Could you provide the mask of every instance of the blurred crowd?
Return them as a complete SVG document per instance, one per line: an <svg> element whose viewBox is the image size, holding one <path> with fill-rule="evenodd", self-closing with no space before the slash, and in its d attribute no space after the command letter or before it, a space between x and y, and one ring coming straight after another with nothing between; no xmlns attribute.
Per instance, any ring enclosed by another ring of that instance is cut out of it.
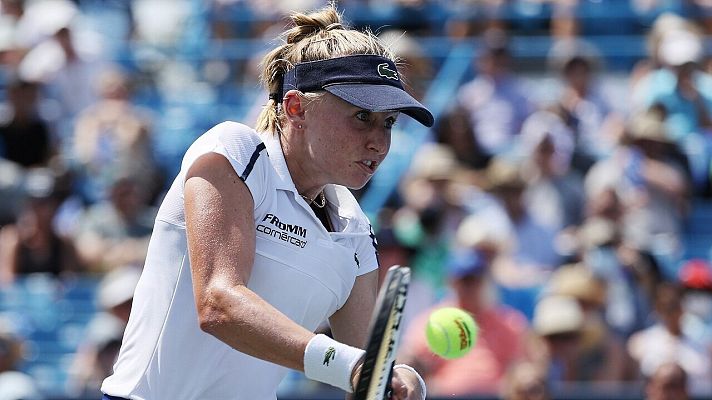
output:
<svg viewBox="0 0 712 400"><path fill-rule="evenodd" d="M494 395L509 399L544 399L584 387L613 392L634 386L649 400L712 396L712 207L703 207L712 197L712 53L706 43L712 31L712 2L703 0L341 0L338 5L355 25L371 27L400 54L409 89L422 100L442 63L422 39L437 37L445 43L476 41L469 78L460 85L384 207L374 217L381 265L409 264L415 272L407 306L401 360L421 370L432 396ZM267 98L256 86L256 66L264 47L250 45L273 39L290 10L319 8L325 1L204 0L0 0L0 399L96 397L101 380L111 372L145 255L156 209L177 168L187 144L212 125L226 118L250 123ZM66 370L67 381L53 393L28 368L27 345L32 339L21 312L7 303L8 293L36 274L45 274L59 287L77 279L96 280L95 311L86 322ZM428 351L423 332L429 311L443 305L456 305L472 313L479 325L480 337L472 352L458 360L441 360ZM607 78L605 48L589 39L598 35L645 36L646 50L616 83L616 99L601 87ZM547 36L551 44L538 65L526 65L536 78L523 79L512 38L529 35ZM706 247L702 256L690 251L690 226L705 216ZM284 390L313 388L289 378Z"/></svg>

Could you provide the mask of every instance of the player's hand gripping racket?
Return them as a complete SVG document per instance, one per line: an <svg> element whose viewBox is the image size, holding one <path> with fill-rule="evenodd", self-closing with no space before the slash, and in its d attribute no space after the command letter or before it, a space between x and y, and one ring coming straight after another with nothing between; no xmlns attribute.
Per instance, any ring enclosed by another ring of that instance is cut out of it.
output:
<svg viewBox="0 0 712 400"><path fill-rule="evenodd" d="M410 268L402 266L393 266L389 268L376 302L369 328L369 339L363 364L353 398L355 400L381 400L390 398L392 370L394 364L400 336L401 321L407 295L408 286L410 281Z"/></svg>

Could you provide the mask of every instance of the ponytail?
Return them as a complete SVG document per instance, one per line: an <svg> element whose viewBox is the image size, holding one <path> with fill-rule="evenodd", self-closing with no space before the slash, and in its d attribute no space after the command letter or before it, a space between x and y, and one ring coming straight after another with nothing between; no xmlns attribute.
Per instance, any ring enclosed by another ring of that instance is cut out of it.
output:
<svg viewBox="0 0 712 400"><path fill-rule="evenodd" d="M383 56L395 61L395 56L370 31L362 32L351 29L343 24L342 18L333 3L315 12L307 14L301 13L294 13L290 17L292 27L281 35L284 44L270 51L263 59L261 65L262 70L260 80L270 95L268 100L258 118L255 129L259 132L268 132L273 134L281 132L282 121L281 100L278 96L282 94L281 86L284 74L291 69L298 63L321 60L357 54L366 54ZM307 97L319 97L321 93L313 93Z"/></svg>

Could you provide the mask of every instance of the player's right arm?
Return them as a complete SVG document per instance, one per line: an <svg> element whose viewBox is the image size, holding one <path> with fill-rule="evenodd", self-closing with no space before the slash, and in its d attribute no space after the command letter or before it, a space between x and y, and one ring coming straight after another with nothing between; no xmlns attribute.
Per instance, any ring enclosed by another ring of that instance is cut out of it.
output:
<svg viewBox="0 0 712 400"><path fill-rule="evenodd" d="M304 354L306 346L314 334L291 320L252 291L246 286L253 266L255 251L254 203L248 187L238 176L227 159L218 154L208 153L197 159L187 172L184 189L185 218L194 294L201 329L241 352L271 362L300 371L304 371Z"/></svg>

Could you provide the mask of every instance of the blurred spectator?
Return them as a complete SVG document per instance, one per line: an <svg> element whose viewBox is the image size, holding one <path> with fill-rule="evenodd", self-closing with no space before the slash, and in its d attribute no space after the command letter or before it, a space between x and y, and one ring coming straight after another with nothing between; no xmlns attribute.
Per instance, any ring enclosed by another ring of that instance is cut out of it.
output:
<svg viewBox="0 0 712 400"><path fill-rule="evenodd" d="M46 166L54 151L47 123L39 117L37 107L38 92L39 88L37 84L17 79L9 82L7 87L9 104L8 115L0 124L0 156L26 167Z"/></svg>
<svg viewBox="0 0 712 400"><path fill-rule="evenodd" d="M703 342L709 343L712 351L712 266L709 261L702 259L687 260L682 263L678 272L678 277L681 284L685 290L685 294L683 302L683 307L690 317L686 321L690 326L689 333Z"/></svg>
<svg viewBox="0 0 712 400"><path fill-rule="evenodd" d="M76 22L79 16L79 8L69 0L49 0L34 2L26 12L22 23L26 33L28 45L31 49L25 56L19 66L20 78L45 84L50 97L55 100L55 106L59 109L58 122L65 125L80 112L94 102L96 97L93 85L98 73L102 69L101 54L101 44L96 34L89 31L77 29ZM62 130L59 137L65 137Z"/></svg>
<svg viewBox="0 0 712 400"><path fill-rule="evenodd" d="M55 232L52 222L60 202L58 195L57 181L52 171L47 169L38 169L29 171L25 179L25 193L26 199L15 224L5 226L0 229L0 283L8 284L14 281L17 276L33 273L48 273L58 276L82 271L83 267L77 256L76 250L72 242L61 237Z"/></svg>
<svg viewBox="0 0 712 400"><path fill-rule="evenodd" d="M562 259L554 248L555 237L557 232L550 227L543 225L533 218L524 199L524 192L526 185L519 166L500 157L495 157L486 170L487 190L495 196L507 214L514 238L513 246L510 250L511 257L500 257L497 262L495 275L499 284L511 287L530 286L543 284L548 277L550 272L559 265Z"/></svg>
<svg viewBox="0 0 712 400"><path fill-rule="evenodd" d="M545 371L540 368L535 364L530 362L521 362L510 368L504 381L502 397L505 400L548 400L550 397Z"/></svg>
<svg viewBox="0 0 712 400"><path fill-rule="evenodd" d="M594 76L599 63L593 50L584 53L585 44L579 40L562 40L553 45L550 55L552 71L560 74L563 84L563 89L557 101L552 107L552 111L557 114L569 129L573 137L574 146L571 163L572 168L583 174L600 158L608 154L615 144L615 139L606 125L611 123L610 119L613 115L609 102L605 99L599 91Z"/></svg>
<svg viewBox="0 0 712 400"><path fill-rule="evenodd" d="M512 145L514 137L518 134L524 120L534 110L518 81L511 73L511 55L504 32L493 30L482 35L482 45L477 62L478 75L475 79L461 87L457 95L457 101L460 106L469 112L475 138L479 146L491 155L508 151Z"/></svg>
<svg viewBox="0 0 712 400"><path fill-rule="evenodd" d="M25 0L0 0L0 65L4 66L11 70L15 70L24 56L27 50L21 44L21 35L18 29L19 24L25 11Z"/></svg>
<svg viewBox="0 0 712 400"><path fill-rule="evenodd" d="M511 220L498 200L489 194L479 196L472 206L472 214L465 218L458 227L455 238L456 246L475 250L481 253L491 264L491 275L497 289L497 294L502 303L516 309L521 312L528 318L532 317L535 300L540 290L541 284L549 273L547 269L533 263L518 262L525 259L531 260L531 254L546 254L546 248L542 253L534 252L527 256L518 255L520 250L526 254L531 248L530 243L520 243ZM516 228L524 229L526 234L527 223ZM545 247L550 248L550 244L546 243Z"/></svg>
<svg viewBox="0 0 712 400"><path fill-rule="evenodd" d="M439 289L443 288L445 275L442 267L448 256L450 241L458 225L467 213L459 199L453 193L451 189L462 170L451 149L444 145L428 144L421 147L414 157L406 176L401 181L399 190L404 204L393 216L393 224L394 232L404 244L416 250L411 259L411 265L414 269L414 275L431 283L434 288Z"/></svg>
<svg viewBox="0 0 712 400"><path fill-rule="evenodd" d="M400 189L404 205L415 210L420 211L430 208L444 208L452 207L456 208L460 205L450 196L448 188L458 177L460 173L464 172L462 167L456 158L453 149L445 145L430 143L421 146L413 157L410 167L403 179ZM459 221L451 221L449 225L456 225Z"/></svg>
<svg viewBox="0 0 712 400"><path fill-rule="evenodd" d="M403 265L412 266L411 258L415 252L414 248L405 245L398 236L391 225L393 221L389 221L387 217L382 216L387 212L382 212L379 219L387 224L387 226L381 226L376 236L378 247L378 253L380 281L382 282L388 268L394 265ZM436 302L437 294L435 288L430 280L423 276L413 266L412 272L413 272L409 286L409 299L406 303L403 315L401 319L401 328L403 331L407 330L410 323L422 310L431 306Z"/></svg>
<svg viewBox="0 0 712 400"><path fill-rule="evenodd" d="M620 335L627 337L634 331L645 327L649 322L648 317L651 311L655 288L662 278L662 272L654 257L629 245L622 237L620 225L613 221L598 217L591 217L576 231L578 254L576 258L588 266L595 275L606 281L607 290L605 316L606 322Z"/></svg>
<svg viewBox="0 0 712 400"><path fill-rule="evenodd" d="M78 397L92 397L98 393L103 379L111 374L113 365L119 352L124 330L129 319L134 291L141 275L141 270L133 266L122 266L111 271L100 282L98 292L98 303L101 311L94 316L87 326L86 332L71 366L69 382L69 392Z"/></svg>
<svg viewBox="0 0 712 400"><path fill-rule="evenodd" d="M649 74L638 86L638 97L643 107L658 106L662 108L666 126L666 135L673 141L678 144L687 156L691 169L694 187L698 193L710 194L710 164L712 156L712 140L709 135L712 130L712 77L699 68L704 49L702 39L693 27L683 26L662 33L657 52L663 67Z"/></svg>
<svg viewBox="0 0 712 400"><path fill-rule="evenodd" d="M712 291L712 265L707 261L703 259L692 259L683 263L679 271L679 277L682 284L687 290Z"/></svg>
<svg viewBox="0 0 712 400"><path fill-rule="evenodd" d="M674 144L668 140L659 112L653 110L634 116L628 127L626 141L610 158L597 162L587 175L585 185L590 188L615 187L624 203L623 231L624 239L637 249L649 251L655 254L676 254L680 249L682 219L686 211L688 199L688 182L686 178L685 169L674 155Z"/></svg>
<svg viewBox="0 0 712 400"><path fill-rule="evenodd" d="M490 263L483 254L475 251L457 252L448 263L449 281L453 297L445 300L434 307L457 306L472 314L479 326L479 336L477 342L471 351L463 357L451 360L442 359L435 355L428 349L424 333L427 320L433 309L426 310L413 322L404 336L401 361L414 366L423 376L428 386L428 392L434 396L454 395L491 394L497 393L507 370L525 356L524 340L528 329L525 317L517 311L497 303L493 295L493 286L489 276Z"/></svg>
<svg viewBox="0 0 712 400"><path fill-rule="evenodd" d="M24 11L24 6L25 0L2 0L0 3L0 13L4 16L10 18L15 22L20 19Z"/></svg>
<svg viewBox="0 0 712 400"><path fill-rule="evenodd" d="M620 224L625 214L624 204L624 200L619 192L616 180L612 179L607 181L603 180L596 180L587 178L584 180L585 202L585 214L586 218L599 218L602 220L608 221L614 224Z"/></svg>
<svg viewBox="0 0 712 400"><path fill-rule="evenodd" d="M493 261L504 255L508 255L516 244L509 217L498 200L488 193L484 192L476 192L468 199L471 203L466 205L471 209L471 213L457 226L454 243L456 247L471 248L483 253L488 260Z"/></svg>
<svg viewBox="0 0 712 400"><path fill-rule="evenodd" d="M551 5L550 30L550 34L553 38L560 39L571 39L579 35L580 26L580 22L577 16L577 9L582 1L580 0L550 0Z"/></svg>
<svg viewBox="0 0 712 400"><path fill-rule="evenodd" d="M20 46L28 50L50 38L60 29L76 23L79 19L79 9L75 1L69 0L22 0L22 6L20 10L15 10L15 13L20 16L17 25L17 41Z"/></svg>
<svg viewBox="0 0 712 400"><path fill-rule="evenodd" d="M617 381L632 379L632 364L626 356L624 343L608 325L605 319L607 292L606 282L596 276L583 264L562 266L551 278L546 292L556 296L565 296L575 299L578 303L582 312L583 321L579 331L580 335L575 358L568 366L568 375L567 380L596 382Z"/></svg>
<svg viewBox="0 0 712 400"><path fill-rule="evenodd" d="M574 144L571 131L566 127L558 116L548 111L540 111L531 115L523 125L519 144L524 157L523 176L527 184L525 199L532 217L541 224L556 231L580 224L583 217L583 205L584 195L582 178L577 172L571 169L571 161L574 149Z"/></svg>
<svg viewBox="0 0 712 400"><path fill-rule="evenodd" d="M0 228L5 225L10 224L15 222L21 208L23 200L23 186L25 170L14 162L7 161L0 156Z"/></svg>
<svg viewBox="0 0 712 400"><path fill-rule="evenodd" d="M707 73L708 75L712 75L712 56L708 56L704 58L706 59L701 63L701 68L703 72Z"/></svg>
<svg viewBox="0 0 712 400"><path fill-rule="evenodd" d="M639 61L635 66L631 72L631 81L633 89L633 100L637 102L641 101L641 92L639 84L643 82L643 86L647 85L648 75L665 65L660 53L660 44L664 36L671 31L688 30L695 29L693 24L678 14L671 12L665 12L656 17L651 28L646 34L646 50L648 58ZM641 104L634 104L638 109Z"/></svg>
<svg viewBox="0 0 712 400"><path fill-rule="evenodd" d="M498 202L486 193L478 201L482 203L476 211L469 215L458 225L455 236L454 246L458 248L466 248L473 249L479 252L490 262L496 262L499 258L509 256L516 244L511 224L506 213ZM497 272L495 267L493 274Z"/></svg>
<svg viewBox="0 0 712 400"><path fill-rule="evenodd" d="M693 10L694 14L702 27L705 29L704 33L708 34L712 34L712 3L708 0L692 0L691 2L694 6Z"/></svg>
<svg viewBox="0 0 712 400"><path fill-rule="evenodd" d="M675 363L664 363L657 368L646 384L645 391L645 400L685 400L689 399L687 386L688 384L688 376L684 369Z"/></svg>
<svg viewBox="0 0 712 400"><path fill-rule="evenodd" d="M435 131L437 142L448 146L454 153L459 162L471 168L479 170L484 169L490 161L491 155L486 153L475 139L469 113L463 107L455 106L438 119Z"/></svg>
<svg viewBox="0 0 712 400"><path fill-rule="evenodd" d="M132 15L135 28L134 34L137 41L160 47L181 46L180 42L187 29L186 25L190 16L191 8L191 2L188 0L171 0L171 7L167 7L163 0L135 0L130 3L132 3ZM162 18L155 18L156 15L161 15ZM234 0L219 0L221 2Z"/></svg>
<svg viewBox="0 0 712 400"><path fill-rule="evenodd" d="M143 265L155 215L154 210L147 206L145 189L131 171L125 171L117 176L111 186L109 198L90 207L83 217L74 240L81 258L91 272L105 272L119 266L128 264Z"/></svg>
<svg viewBox="0 0 712 400"><path fill-rule="evenodd" d="M0 318L0 400L31 400L41 399L40 393L37 386L31 377L24 373L19 371L19 364L23 356L23 344L21 340L15 333L12 324L8 318Z"/></svg>
<svg viewBox="0 0 712 400"><path fill-rule="evenodd" d="M705 343L694 337L690 332L691 326L685 322L686 312L683 308L683 293L681 287L675 284L666 283L659 286L656 294L655 309L657 321L653 326L633 334L628 342L628 351L638 364L642 373L646 377L652 377L657 369L666 362L674 362L680 365L689 376L690 388L692 395L712 395L712 358L710 351L709 343Z"/></svg>
<svg viewBox="0 0 712 400"><path fill-rule="evenodd" d="M691 28L689 22L679 15L671 12L667 12L658 16L653 23L651 28L646 34L646 52L648 57L641 60L637 61L629 75L630 90L628 99L631 101L631 108L634 112L638 110L648 108L644 98L649 90L651 75L664 66L660 53L660 44L665 34L670 31L675 30L686 30Z"/></svg>
<svg viewBox="0 0 712 400"><path fill-rule="evenodd" d="M106 193L116 171L120 166L129 164L143 172L135 177L140 180L139 184L151 195L158 184L158 172L153 157L150 120L148 112L132 105L129 99L130 91L128 79L124 72L115 68L102 72L98 81L98 89L101 99L82 112L77 121L73 140L75 157L84 179L84 194L92 202L105 198Z"/></svg>
<svg viewBox="0 0 712 400"><path fill-rule="evenodd" d="M583 311L577 301L571 297L554 295L545 297L536 304L532 326L535 336L530 340L529 347L534 363L546 373L547 384L551 386L562 382L576 379L575 365L581 338L584 321Z"/></svg>

